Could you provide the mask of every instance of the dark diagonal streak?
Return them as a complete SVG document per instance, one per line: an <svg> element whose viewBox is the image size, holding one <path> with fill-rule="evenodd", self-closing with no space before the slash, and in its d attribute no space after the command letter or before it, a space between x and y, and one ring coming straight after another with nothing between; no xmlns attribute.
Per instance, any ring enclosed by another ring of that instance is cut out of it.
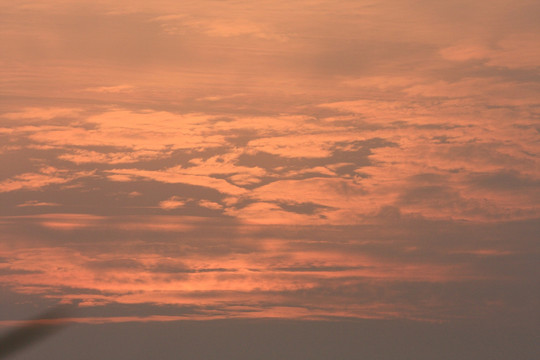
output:
<svg viewBox="0 0 540 360"><path fill-rule="evenodd" d="M41 340L46 337L55 333L67 325L65 319L70 311L68 307L62 306L48 311L33 319L28 321L19 327L7 333L7 334L0 338L0 360L18 351Z"/></svg>

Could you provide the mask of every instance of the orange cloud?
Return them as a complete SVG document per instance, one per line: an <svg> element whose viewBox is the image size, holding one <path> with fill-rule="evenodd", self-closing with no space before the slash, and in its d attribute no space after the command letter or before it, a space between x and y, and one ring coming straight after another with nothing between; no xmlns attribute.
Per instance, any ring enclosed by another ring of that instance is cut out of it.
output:
<svg viewBox="0 0 540 360"><path fill-rule="evenodd" d="M113 176L126 176L128 177L111 178L118 181L128 181L134 179L135 177L168 183L181 183L212 188L225 194L239 195L245 193L246 190L231 184L224 180L214 178L207 176L186 174L180 166L162 171L153 171L133 169L116 169L108 171Z"/></svg>
<svg viewBox="0 0 540 360"><path fill-rule="evenodd" d="M169 199L160 202L159 205L160 208L167 210L173 209L181 207L185 205L185 201L183 201L178 197L174 196Z"/></svg>
<svg viewBox="0 0 540 360"><path fill-rule="evenodd" d="M106 86L94 87L86 88L85 91L88 91L102 93L110 93L127 92L131 91L134 87L131 85L117 85L113 86Z"/></svg>
<svg viewBox="0 0 540 360"><path fill-rule="evenodd" d="M455 61L482 60L486 61L486 64L490 66L499 66L513 68L533 69L540 66L540 53L534 45L540 40L537 33L531 32L526 33L514 33L506 36L499 41L496 46L492 48L479 44L461 44L446 48L441 50L441 54L444 58Z"/></svg>
<svg viewBox="0 0 540 360"><path fill-rule="evenodd" d="M379 1L259 1L256 7L241 1L79 1L77 7L60 0L51 3L11 2L2 7L8 20L0 30L3 51L0 63L2 110L0 117L0 286L29 302L74 302L90 314L97 309L112 316L79 317L80 322L164 321L181 318L274 317L311 319L329 316L445 320L535 311L531 290L537 268L533 259L539 199L538 84L538 6L531 1ZM145 307L165 316L130 316ZM129 307L130 317L112 313Z"/></svg>
<svg viewBox="0 0 540 360"><path fill-rule="evenodd" d="M54 184L63 184L82 177L92 176L93 172L88 171L82 172L73 172L66 170L56 169L52 167L46 167L41 169L39 173L25 173L0 182L0 192L7 192L25 189L36 190Z"/></svg>
<svg viewBox="0 0 540 360"><path fill-rule="evenodd" d="M61 204L46 202L41 202L34 200L30 200L16 206L21 207L30 207L51 206L58 206Z"/></svg>

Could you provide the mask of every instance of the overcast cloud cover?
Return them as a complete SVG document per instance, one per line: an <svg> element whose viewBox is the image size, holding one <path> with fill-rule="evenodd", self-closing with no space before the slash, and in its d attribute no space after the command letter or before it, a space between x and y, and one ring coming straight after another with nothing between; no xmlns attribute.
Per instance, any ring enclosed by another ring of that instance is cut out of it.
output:
<svg viewBox="0 0 540 360"><path fill-rule="evenodd" d="M315 336L330 344L342 339L343 347L299 354L279 339L274 345L254 339L253 351L229 358L313 358L326 354L355 359L354 337L324 330L323 323L352 327L347 333L373 327L377 334L409 332L395 354L370 347L364 355L393 359L416 337L447 335L433 323L455 329L456 334L478 333L493 326L519 335L520 340L484 335L484 349L497 342L502 358L532 359L540 355L530 336L539 324L540 142L540 3L534 0L456 1L405 0L185 1L4 1L0 6L0 322L4 329L56 304L71 303L77 307L72 320L90 332L132 332L136 338L167 321L190 320L179 326L238 329L253 321L261 337L286 335L278 328L291 321L288 332L309 334L298 343ZM431 358L437 346L417 344L408 353L411 359ZM462 349L460 359L497 359L487 350L474 356ZM58 356L72 357L61 341L57 343ZM442 342L440 349L451 358L454 347ZM522 354L516 358L511 345L520 344ZM103 358L125 358L112 352ZM227 343L242 341L230 335Z"/></svg>

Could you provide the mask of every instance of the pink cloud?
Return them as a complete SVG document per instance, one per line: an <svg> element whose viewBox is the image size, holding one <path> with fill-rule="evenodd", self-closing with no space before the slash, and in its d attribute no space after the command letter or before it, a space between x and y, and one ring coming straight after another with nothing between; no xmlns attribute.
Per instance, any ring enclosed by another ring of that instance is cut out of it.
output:
<svg viewBox="0 0 540 360"><path fill-rule="evenodd" d="M55 184L63 184L82 177L92 176L93 172L90 171L76 172L58 169L51 167L46 167L41 169L39 173L27 173L21 174L0 182L0 192L9 192L23 189L28 190L33 190L40 189L47 186Z"/></svg>
<svg viewBox="0 0 540 360"><path fill-rule="evenodd" d="M490 56L491 50L488 48L479 44L469 43L461 44L445 48L440 51L441 56L446 59L454 61L483 60Z"/></svg>
<svg viewBox="0 0 540 360"><path fill-rule="evenodd" d="M19 207L32 207L51 206L58 206L61 204L56 203L46 202L42 202L34 200L30 200L23 203L16 205Z"/></svg>
<svg viewBox="0 0 540 360"><path fill-rule="evenodd" d="M108 171L111 175L110 176L121 176L115 178L113 177L112 180L123 181L130 181L136 177L167 183L181 183L207 187L215 189L225 194L238 195L246 193L246 190L231 184L224 180L201 175L194 175L186 174L181 167L175 167L160 171L155 171L132 169L116 169Z"/></svg>
<svg viewBox="0 0 540 360"><path fill-rule="evenodd" d="M118 163L130 163L142 161L146 161L165 157L170 154L170 151L142 150L118 152L114 153L107 153L78 149L70 151L58 156L58 158L72 162L76 164L93 163L120 164Z"/></svg>
<svg viewBox="0 0 540 360"><path fill-rule="evenodd" d="M170 198L159 203L159 207L166 210L176 209L185 205L185 201L184 201L180 198L176 196L174 196Z"/></svg>
<svg viewBox="0 0 540 360"><path fill-rule="evenodd" d="M21 111L1 114L0 118L4 118L12 120L18 120L22 121L32 119L41 120L45 122L52 119L57 118L76 118L80 116L83 112L83 108L73 108L51 107L47 108L35 107L27 108Z"/></svg>
<svg viewBox="0 0 540 360"><path fill-rule="evenodd" d="M129 92L133 90L134 86L130 85L115 85L113 86L108 86L92 87L84 89L86 91L102 93L112 93Z"/></svg>
<svg viewBox="0 0 540 360"><path fill-rule="evenodd" d="M215 202L210 201L206 200L201 200L198 202L200 206L210 209L215 210L219 210L223 209L223 207L222 205Z"/></svg>
<svg viewBox="0 0 540 360"><path fill-rule="evenodd" d="M540 52L535 45L540 41L540 39L537 33L530 32L526 33L514 33L506 36L499 41L495 46L491 48L481 44L467 43L460 44L442 49L440 53L444 58L454 61L485 60L488 65L493 66L499 66L511 68L516 68L533 69L540 66Z"/></svg>
<svg viewBox="0 0 540 360"><path fill-rule="evenodd" d="M207 122L209 116L197 114L178 115L162 111L161 112L148 110L137 112L133 112L126 110L112 110L101 114L90 116L84 120L85 123L92 124L98 128L89 130L79 126L54 126L27 128L29 138L37 143L60 146L107 146L124 147L149 152L167 149L181 148L186 149L212 147L218 146L224 143L223 137L219 135L205 135L198 126ZM79 150L76 154L65 156L69 159L89 162L84 158L107 160L113 155L98 154L91 151ZM129 154L117 154L120 158L124 157L128 160L134 156ZM18 129L22 131L26 129Z"/></svg>

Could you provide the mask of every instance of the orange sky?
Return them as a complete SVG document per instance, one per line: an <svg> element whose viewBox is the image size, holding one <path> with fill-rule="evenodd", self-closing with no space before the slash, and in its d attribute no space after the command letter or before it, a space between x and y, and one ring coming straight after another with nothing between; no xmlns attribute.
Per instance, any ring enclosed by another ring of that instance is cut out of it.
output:
<svg viewBox="0 0 540 360"><path fill-rule="evenodd" d="M536 314L540 184L539 151L540 47L540 2L531 0L461 1L313 1L84 1L5 1L0 7L0 287L11 296L0 305L15 310L22 302L38 308L66 302L77 304L81 322L103 322L150 317L156 321L171 319L258 318L314 319L343 318L409 319L435 321L499 317L517 322ZM7 312L0 322L18 321Z"/></svg>

